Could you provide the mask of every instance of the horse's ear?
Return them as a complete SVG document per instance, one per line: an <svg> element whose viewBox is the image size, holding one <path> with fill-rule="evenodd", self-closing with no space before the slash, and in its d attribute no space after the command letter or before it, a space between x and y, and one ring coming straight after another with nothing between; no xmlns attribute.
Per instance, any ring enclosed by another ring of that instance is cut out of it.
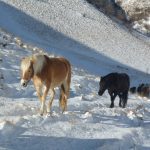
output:
<svg viewBox="0 0 150 150"><path fill-rule="evenodd" d="M30 62L30 64L33 64L33 61L31 57Z"/></svg>
<svg viewBox="0 0 150 150"><path fill-rule="evenodd" d="M33 55L30 59L30 64L33 64Z"/></svg>

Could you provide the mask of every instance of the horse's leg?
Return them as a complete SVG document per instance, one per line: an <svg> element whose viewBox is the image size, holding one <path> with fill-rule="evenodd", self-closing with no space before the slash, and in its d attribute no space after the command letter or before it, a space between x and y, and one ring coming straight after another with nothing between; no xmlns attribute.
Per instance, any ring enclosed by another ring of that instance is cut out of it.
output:
<svg viewBox="0 0 150 150"><path fill-rule="evenodd" d="M122 107L125 108L127 104L128 95L128 91L126 92L124 92L123 95L122 103L123 103Z"/></svg>
<svg viewBox="0 0 150 150"><path fill-rule="evenodd" d="M116 93L112 93L110 94L111 98L111 103L110 108L113 108L114 106L114 101L117 95Z"/></svg>
<svg viewBox="0 0 150 150"><path fill-rule="evenodd" d="M122 107L122 97L120 95L119 99L120 97L119 103L119 107Z"/></svg>
<svg viewBox="0 0 150 150"><path fill-rule="evenodd" d="M71 67L69 63L68 68L68 72L67 77L62 84L60 90L60 94L59 105L62 109L62 113L63 112L67 109L67 100L69 96L70 85L71 79Z"/></svg>
<svg viewBox="0 0 150 150"><path fill-rule="evenodd" d="M122 93L119 93L119 107L122 107L122 99L123 101Z"/></svg>
<svg viewBox="0 0 150 150"><path fill-rule="evenodd" d="M40 102L42 102L42 95L41 97L42 89L42 84L38 79L34 79L36 80L33 80L34 86L36 90L38 98L39 98Z"/></svg>
<svg viewBox="0 0 150 150"><path fill-rule="evenodd" d="M70 83L70 78L68 83L68 80L64 81L65 82L61 85L60 96L60 105L62 109L62 112L66 111L67 107L67 98L69 97Z"/></svg>
<svg viewBox="0 0 150 150"><path fill-rule="evenodd" d="M60 92L59 105L61 108L63 113L64 112L66 104L65 101L67 98L65 94L65 88L63 84L62 84L60 88Z"/></svg>
<svg viewBox="0 0 150 150"><path fill-rule="evenodd" d="M42 102L41 102L40 115L43 115L45 107L46 96L47 96L49 90L49 86L45 86L45 88L43 92L42 99L41 97Z"/></svg>
<svg viewBox="0 0 150 150"><path fill-rule="evenodd" d="M54 89L50 89L50 99L48 103L47 109L47 113L50 114L50 109L52 105L55 94L55 90Z"/></svg>
<svg viewBox="0 0 150 150"><path fill-rule="evenodd" d="M71 70L69 67L68 75L66 80L63 85L64 87L64 98L63 102L64 100L64 105L63 112L66 111L67 107L67 101L69 97L70 93L70 89L71 77Z"/></svg>
<svg viewBox="0 0 150 150"><path fill-rule="evenodd" d="M64 85L67 97L68 98L70 94L70 90L71 76L71 68L69 68L68 75L66 81L66 83Z"/></svg>
<svg viewBox="0 0 150 150"><path fill-rule="evenodd" d="M39 97L40 102L42 102L41 89L43 88L41 86L37 86L34 88L36 88L38 99Z"/></svg>

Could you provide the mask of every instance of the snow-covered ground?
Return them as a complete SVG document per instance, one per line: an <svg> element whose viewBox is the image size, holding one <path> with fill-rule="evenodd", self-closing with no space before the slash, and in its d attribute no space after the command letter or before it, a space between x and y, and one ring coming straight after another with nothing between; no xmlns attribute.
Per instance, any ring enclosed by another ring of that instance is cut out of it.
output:
<svg viewBox="0 0 150 150"><path fill-rule="evenodd" d="M0 72L5 78L0 80L0 96L0 149L5 150L18 150L22 149L33 150L44 150L49 149L56 150L74 150L78 149L83 150L119 150L136 149L141 150L150 149L150 101L146 99L141 99L134 95L129 95L127 108L123 109L118 107L118 97L115 101L115 108L109 109L110 102L110 98L107 92L100 98L97 94L99 87L99 77L112 71L125 72L129 74L131 79L131 86L143 82L150 82L150 77L149 72L150 68L149 53L149 39L141 38L140 39L132 35L125 29L113 22L101 13L97 11L83 0L77 0L73 1L69 0L63 1L57 0L53 1L47 0L40 1L30 0L26 1L22 0L4 0L0 2L0 26L14 35L11 35L1 30L0 32L0 56L2 60L0 63ZM59 89L56 89L56 96L52 108L52 112L51 116L39 116L39 101L32 83L26 88L20 87L20 62L22 57L33 54L33 45L43 48L49 54L62 55L68 58L72 64L72 79L70 93L70 97L68 101L68 110L63 114L59 111L58 102ZM15 36L20 36L28 47L22 48L17 44ZM6 44L4 47L1 43Z"/></svg>

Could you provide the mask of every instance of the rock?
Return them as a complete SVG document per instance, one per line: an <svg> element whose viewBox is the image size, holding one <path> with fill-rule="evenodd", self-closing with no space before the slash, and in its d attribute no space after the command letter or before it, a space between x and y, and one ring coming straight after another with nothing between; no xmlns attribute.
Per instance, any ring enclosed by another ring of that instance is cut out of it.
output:
<svg viewBox="0 0 150 150"><path fill-rule="evenodd" d="M111 17L112 16L116 18L124 23L125 23L126 27L130 28L131 26L135 29L147 35L150 35L150 1L148 0L111 0L86 0L90 3L102 11L107 15Z"/></svg>

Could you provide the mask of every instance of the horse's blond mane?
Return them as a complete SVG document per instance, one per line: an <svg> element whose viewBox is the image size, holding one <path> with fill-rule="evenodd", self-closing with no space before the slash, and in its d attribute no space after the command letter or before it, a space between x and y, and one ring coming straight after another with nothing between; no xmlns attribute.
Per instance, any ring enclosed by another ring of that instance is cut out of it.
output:
<svg viewBox="0 0 150 150"><path fill-rule="evenodd" d="M30 64L31 57L30 59L30 57L26 57L22 59L21 66L22 71L23 70L27 70L29 68Z"/></svg>
<svg viewBox="0 0 150 150"><path fill-rule="evenodd" d="M40 54L37 54L35 55L23 58L21 65L22 70L25 70L23 71L27 70L30 66L33 61L33 63L34 74L36 74L40 72L41 72L41 71L43 67L45 62L45 58L44 55Z"/></svg>
<svg viewBox="0 0 150 150"><path fill-rule="evenodd" d="M41 72L42 69L46 60L45 61L45 56L41 54L35 54L37 55L33 55L31 58L31 61L33 61L34 74L36 74L40 72Z"/></svg>

